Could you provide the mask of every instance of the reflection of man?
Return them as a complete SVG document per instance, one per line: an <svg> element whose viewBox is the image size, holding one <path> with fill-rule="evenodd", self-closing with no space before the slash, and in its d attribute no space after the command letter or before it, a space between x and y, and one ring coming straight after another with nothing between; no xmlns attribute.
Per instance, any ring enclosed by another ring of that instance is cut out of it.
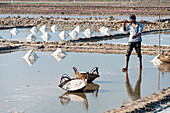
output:
<svg viewBox="0 0 170 113"><path fill-rule="evenodd" d="M134 101L140 98L140 87L142 76L141 78L142 70L141 68L139 71L139 76L137 81L136 84L134 91L133 90L130 83L128 75L128 71L126 71L126 86L128 95L132 102L133 101Z"/></svg>

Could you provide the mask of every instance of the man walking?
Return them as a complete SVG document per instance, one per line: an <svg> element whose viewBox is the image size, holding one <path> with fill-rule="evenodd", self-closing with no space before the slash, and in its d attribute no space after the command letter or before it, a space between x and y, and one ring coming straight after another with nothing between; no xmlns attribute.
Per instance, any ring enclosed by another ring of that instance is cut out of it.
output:
<svg viewBox="0 0 170 113"><path fill-rule="evenodd" d="M126 64L125 68L122 68L123 71L126 71L128 69L128 65L131 53L133 49L134 48L135 48L137 55L139 59L139 68L142 69L142 62L141 47L141 43L142 39L141 36L143 28L143 25L139 22L136 21L136 16L134 15L130 15L129 20L130 18L130 23L126 28L126 23L128 23L127 19L126 21L125 19L123 25L123 30L125 31L129 31L130 33L129 39L127 52L126 57Z"/></svg>

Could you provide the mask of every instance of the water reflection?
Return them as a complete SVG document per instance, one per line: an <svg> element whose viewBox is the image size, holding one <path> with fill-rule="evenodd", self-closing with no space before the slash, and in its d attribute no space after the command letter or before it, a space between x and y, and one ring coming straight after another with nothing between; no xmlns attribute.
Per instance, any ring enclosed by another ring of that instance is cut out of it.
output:
<svg viewBox="0 0 170 113"><path fill-rule="evenodd" d="M160 71L164 74L164 73L169 72L170 72L170 63L162 63L164 64L156 65L155 65L158 69Z"/></svg>
<svg viewBox="0 0 170 113"><path fill-rule="evenodd" d="M163 63L159 65L155 65L158 69L159 70L158 75L158 90L160 90L160 72L162 72L162 76L163 75L168 72L170 72L170 63Z"/></svg>
<svg viewBox="0 0 170 113"><path fill-rule="evenodd" d="M65 105L69 103L70 101L75 102L83 102L86 108L87 111L88 109L88 101L86 96L84 92L67 92L65 93L61 96L59 98L62 105Z"/></svg>
<svg viewBox="0 0 170 113"><path fill-rule="evenodd" d="M24 58L25 60L28 64L28 65L32 66L37 60L39 58Z"/></svg>
<svg viewBox="0 0 170 113"><path fill-rule="evenodd" d="M125 80L126 84L126 87L128 95L128 98L132 101L134 101L140 98L141 98L140 92L140 88L142 79L142 69L139 69L139 74L138 79L136 83L135 89L133 90L129 80L129 76L128 78L129 74L128 76L128 71L126 71L126 82Z"/></svg>
<svg viewBox="0 0 170 113"><path fill-rule="evenodd" d="M86 87L83 91L87 93L91 93L95 96L97 97L98 96L99 86L98 84L90 83L88 83Z"/></svg>
<svg viewBox="0 0 170 113"><path fill-rule="evenodd" d="M68 104L70 102L83 102L85 106L86 110L88 110L89 104L88 105L88 100L85 93L90 93L94 94L95 98L96 97L98 96L99 86L98 84L90 83L89 82L84 90L83 91L85 92L67 92L63 94L63 95L59 97L61 104L64 105Z"/></svg>

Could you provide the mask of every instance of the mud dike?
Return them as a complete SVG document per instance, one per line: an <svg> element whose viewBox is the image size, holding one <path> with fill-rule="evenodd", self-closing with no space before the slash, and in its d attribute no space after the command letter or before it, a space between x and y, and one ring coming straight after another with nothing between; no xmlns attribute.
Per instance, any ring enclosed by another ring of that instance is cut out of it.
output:
<svg viewBox="0 0 170 113"><path fill-rule="evenodd" d="M156 93L154 93L148 96L137 100L138 101L128 102L128 103L117 108L111 111L107 111L106 113L134 113L151 112L157 112L167 108L170 107L170 86L169 88L161 90Z"/></svg>

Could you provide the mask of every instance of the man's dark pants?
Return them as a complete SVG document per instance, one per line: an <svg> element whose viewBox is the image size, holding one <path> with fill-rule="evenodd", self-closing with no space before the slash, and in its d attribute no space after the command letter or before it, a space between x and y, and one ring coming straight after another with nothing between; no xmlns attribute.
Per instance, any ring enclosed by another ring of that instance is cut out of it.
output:
<svg viewBox="0 0 170 113"><path fill-rule="evenodd" d="M128 42L128 47L126 56L128 57L126 58L129 58L133 49L134 48L135 48L137 55L139 58L142 58L141 51L141 41L137 42Z"/></svg>

